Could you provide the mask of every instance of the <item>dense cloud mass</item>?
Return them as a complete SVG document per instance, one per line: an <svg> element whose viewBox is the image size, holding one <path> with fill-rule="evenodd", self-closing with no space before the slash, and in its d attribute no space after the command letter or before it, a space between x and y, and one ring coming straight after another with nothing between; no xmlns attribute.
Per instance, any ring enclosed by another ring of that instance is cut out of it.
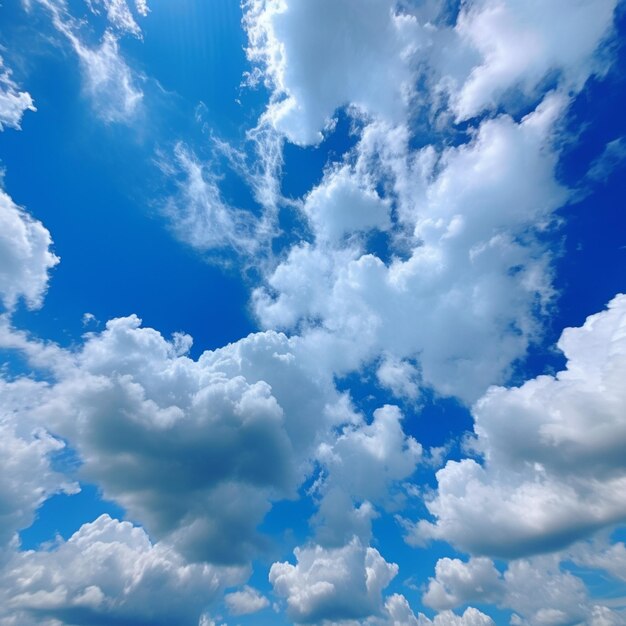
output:
<svg viewBox="0 0 626 626"><path fill-rule="evenodd" d="M517 388L492 387L474 406L476 447L486 457L483 465L472 459L449 463L437 473L438 492L427 505L436 522L421 521L415 528L414 540L430 537L443 538L473 553L505 557L514 557L558 549L596 530L626 520L624 447L626 443L624 412L626 393L623 383L626 372L626 296L618 295L605 311L589 317L581 328L565 329L558 344L568 360L566 369L555 376L540 376Z"/></svg>
<svg viewBox="0 0 626 626"><path fill-rule="evenodd" d="M245 562L262 544L255 530L274 499L294 497L316 446L333 424L355 417L328 381L316 380L298 356L292 342L283 335L269 332L256 334L193 361L185 355L191 338L179 334L169 343L156 330L140 327L140 320L134 317L111 320L103 333L90 336L75 360L75 366L50 392L45 403L37 409L40 417L73 442L83 461L82 475L102 486L106 495L122 504L133 518L140 519L157 538L165 537L193 561Z"/></svg>
<svg viewBox="0 0 626 626"><path fill-rule="evenodd" d="M91 523L83 526L67 541L58 543L51 551L28 551L15 554L6 566L0 578L2 582L0 624L51 625L61 623L94 626L105 623L129 626L179 624L183 626L197 626L201 613L225 586L235 583L245 575L245 570L215 568L205 564L189 565L175 552L158 544L153 545L142 529L103 515Z"/></svg>
<svg viewBox="0 0 626 626"><path fill-rule="evenodd" d="M471 143L444 150L437 162L429 148L419 154L418 164L389 164L400 171L397 184L406 184L405 177L412 178L411 204L404 207L404 220L414 246L408 259L395 258L388 264L351 241L338 245L328 245L328 228L345 230L345 224L329 225L344 219L335 211L314 244L297 244L269 278L268 289L256 290L256 312L266 327L294 328L305 323L303 338L315 351L320 344L337 343L345 348L337 352L326 349L322 355L337 372L345 372L385 352L398 359L417 358L424 383L442 393L473 401L490 384L505 377L512 362L523 355L538 330L535 316L551 298L549 254L537 237L541 229L549 228L553 211L563 204L568 194L553 177L558 155L552 147L553 126L567 105L567 98L552 93L519 124L506 115L483 122ZM304 208L318 204L320 195L332 203L342 191L336 179L346 173L332 173L308 197ZM371 154L373 135L358 147L357 170ZM401 137L394 161L409 159L407 140ZM319 209L308 209L314 230Z"/></svg>
<svg viewBox="0 0 626 626"><path fill-rule="evenodd" d="M618 39L624 4L617 0L245 0L231 25L221 3L151 6L144 0L22 0L20 11L37 25L36 53L6 53L20 81L0 58L0 129L20 129L25 112L41 109L58 122L55 178L87 144L100 180L81 169L71 201L109 236L94 180L118 188L105 217L130 235L119 245L134 246L123 267L137 280L120 281L115 245L91 251L75 206L69 206L62 254L69 269L49 310L43 305L57 257L49 230L10 196L43 202L46 196L0 187L0 626L213 626L284 623L330 626L625 626L626 561L626 298L620 276L599 286L594 301L613 300L600 313L581 302L567 319L558 307L577 277L561 275L582 228L569 232L567 219L586 198L608 187L625 160L624 133L615 120L585 145L597 86L621 63ZM166 225L189 255L172 262L174 281L149 265L166 246L152 234L139 241L133 224L149 218ZM228 292L210 282L213 270L247 291L246 337L229 317ZM216 349L194 352L190 335L149 327L180 329L180 310L212 306L186 318ZM81 510L78 494L85 485L127 517ZM44 503L71 502L62 537ZM574 325L563 330L557 346L566 364L555 374L549 328ZM20 172L32 186L46 182L47 169L34 157L32 171ZM103 291L101 301L75 312L92 282ZM38 64L52 54L50 95ZM601 244L579 244L580 268ZM224 76L240 63L232 92ZM202 334L208 319L224 327ZM129 285L138 292L129 309Z"/></svg>

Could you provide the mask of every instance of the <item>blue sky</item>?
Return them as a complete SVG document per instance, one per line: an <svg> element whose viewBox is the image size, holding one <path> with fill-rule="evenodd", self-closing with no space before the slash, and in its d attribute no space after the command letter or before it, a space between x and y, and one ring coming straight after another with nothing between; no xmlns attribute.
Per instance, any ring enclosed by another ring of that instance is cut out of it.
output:
<svg viewBox="0 0 626 626"><path fill-rule="evenodd" d="M179 0L5 0L0 7L0 460L0 626L315 624L322 626L626 625L626 331L625 124L626 14L621 0L406 0Z"/></svg>

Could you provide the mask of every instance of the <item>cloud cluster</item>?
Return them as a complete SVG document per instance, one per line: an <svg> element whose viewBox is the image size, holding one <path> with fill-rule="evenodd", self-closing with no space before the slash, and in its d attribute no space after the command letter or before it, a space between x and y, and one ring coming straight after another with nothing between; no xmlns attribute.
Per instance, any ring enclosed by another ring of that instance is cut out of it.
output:
<svg viewBox="0 0 626 626"><path fill-rule="evenodd" d="M105 495L125 506L131 518L140 520L154 537L166 540L191 560L242 564L264 545L256 530L274 499L292 498L307 473L318 446L330 435L334 426L356 418L334 387L330 378L317 378L292 341L277 333L259 333L217 351L204 353L197 362L184 355L190 344L190 337L178 334L169 342L153 329L141 328L139 319L132 317L110 321L102 333L88 335L85 345L76 354L67 354L66 370L28 413L47 427L69 439L82 459L81 475L103 487Z"/></svg>
<svg viewBox="0 0 626 626"><path fill-rule="evenodd" d="M524 355L529 343L538 336L537 316L551 298L549 252L538 236L550 226L553 212L567 199L567 191L554 179L558 153L552 143L554 128L569 100L554 92L518 124L506 115L482 122L472 141L436 154L432 147L411 155L406 134L394 135L394 153L389 153L389 139L383 139L385 127L370 127L357 147L357 158L351 179L345 169L329 173L303 204L316 236L315 242L296 244L254 296L257 315L266 327L298 328L311 346L343 345L342 351L327 349L320 356L337 373L358 369L363 363L384 354L397 361L417 360L422 383L445 395L455 395L469 402L477 399L490 383L505 380L511 363ZM329 234L362 229L350 216L354 210L366 224L374 224L368 216L371 211L380 226L386 220L387 204L368 189L361 173L374 158L385 162L380 168L395 177L401 213L398 234L409 233L407 257L394 256L387 262L365 248L361 237L329 244Z"/></svg>
<svg viewBox="0 0 626 626"><path fill-rule="evenodd" d="M472 602L484 602L496 604L513 610L511 622L514 626L552 626L583 623L592 626L607 624L626 624L626 615L615 611L591 599L582 580L559 566L559 556L517 560L509 564L502 575L487 558L473 558L466 562L456 559L442 559L437 563L435 577L431 579L423 600L425 604L439 610L446 610Z"/></svg>
<svg viewBox="0 0 626 626"><path fill-rule="evenodd" d="M595 531L626 520L626 467L623 452L626 442L626 424L623 413L626 397L623 381L626 374L626 296L618 295L609 305L607 310L589 317L582 327L565 329L558 345L567 358L567 368L555 376L540 376L516 388L493 387L474 406L476 447L484 456L484 465L470 459L449 463L437 474L438 491L427 504L435 522L421 521L415 526L413 539L432 537L444 539L474 554L513 557L559 549Z"/></svg>
<svg viewBox="0 0 626 626"><path fill-rule="evenodd" d="M441 78L440 88L449 90L451 97L451 109L460 121L476 116L486 109L495 110L512 89L518 89L528 96L535 97L542 83L551 79L559 83L565 91L579 91L592 73L605 73L608 66L607 59L598 54L598 47L611 31L617 0L584 0L573 3L561 0L547 4L536 0L473 0L463 5L454 30L460 50L454 50L450 58L443 54L442 64L453 71ZM459 54L465 54L473 63L463 65Z"/></svg>
<svg viewBox="0 0 626 626"><path fill-rule="evenodd" d="M237 583L246 575L246 571L235 568L216 568L205 564L189 565L175 552L159 544L152 544L144 530L103 515L91 523L83 525L67 542L59 540L48 550L19 552L14 554L0 575L1 598L0 621L1 626L26 625L80 624L84 626L95 626L106 623L130 626L179 624L183 626L197 626L202 612L227 586Z"/></svg>
<svg viewBox="0 0 626 626"><path fill-rule="evenodd" d="M372 423L348 424L332 443L323 443L315 456L322 467L323 475L316 483L316 492L321 495L319 509L313 520L317 528L317 539L325 546L344 545L354 534L364 541L370 541L370 521L376 514L375 506L380 505L392 509L397 503L398 494L393 493L393 487L413 474L422 455L422 448L414 438L406 436L402 428L402 415L398 407L387 405L374 412Z"/></svg>

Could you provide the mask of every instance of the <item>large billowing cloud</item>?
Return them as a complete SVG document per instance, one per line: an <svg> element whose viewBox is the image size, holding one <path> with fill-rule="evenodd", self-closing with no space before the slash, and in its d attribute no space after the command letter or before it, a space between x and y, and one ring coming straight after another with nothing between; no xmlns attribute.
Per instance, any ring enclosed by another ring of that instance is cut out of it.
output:
<svg viewBox="0 0 626 626"><path fill-rule="evenodd" d="M316 236L315 242L296 245L268 279L268 287L255 292L256 312L266 327L301 328L303 341L320 350L329 367L340 373L358 368L362 362L384 354L396 359L415 358L419 363L423 383L446 395L456 395L465 400L475 400L490 383L504 379L512 362L524 355L530 341L537 336L537 315L551 297L549 254L537 234L551 225L552 213L567 199L567 191L557 183L554 173L559 153L551 146L554 127L567 105L567 98L551 93L532 114L517 123L505 115L482 123L472 142L436 154L431 147L411 156L403 133L393 137L395 153L376 145L375 128L368 130L359 146L350 189L357 189L361 171L373 157L383 161L378 175L383 178L388 168L395 177L402 214L396 230L399 245L409 246L409 258L393 257L386 264L379 256L364 249L362 238L345 239L335 245L329 244L329 232L359 231L362 225L349 221L350 211L373 212L381 226L386 218L385 203L366 187L346 198L346 169L330 173L308 197L304 205Z"/></svg>
<svg viewBox="0 0 626 626"><path fill-rule="evenodd" d="M59 540L50 550L16 552L0 574L1 590L0 624L42 625L77 624L84 626L98 626L106 623L127 626L168 626L175 623L184 626L197 626L204 610L228 586L240 581L246 574L245 570L234 568L217 568L203 564L189 565L172 549L151 542L144 530L103 515L91 523L83 525L67 542Z"/></svg>
<svg viewBox="0 0 626 626"><path fill-rule="evenodd" d="M48 284L49 272L59 261L58 257L51 251L52 241L49 231L37 220L16 204L4 190L0 187L0 300L6 309L13 309L21 297L29 308L34 309L41 306Z"/></svg>
<svg viewBox="0 0 626 626"><path fill-rule="evenodd" d="M263 545L255 530L274 499L294 497L318 446L330 434L332 425L357 419L328 378L314 372L287 337L271 332L257 334L214 352L206 352L197 362L185 356L191 338L178 334L169 343L157 331L141 327L136 316L110 321L104 333L89 336L83 348L71 358L73 362L32 412L46 426L68 438L83 460L82 475L101 485L106 495L124 505L132 519L138 519L155 538L165 538L193 561L244 562Z"/></svg>
<svg viewBox="0 0 626 626"><path fill-rule="evenodd" d="M620 294L609 305L607 310L589 317L582 327L565 329L558 345L567 358L567 368L554 376L540 376L517 388L493 387L474 406L476 446L484 455L484 465L472 459L449 463L437 473L438 491L427 504L435 522L421 521L415 528L414 539L432 537L444 539L472 553L509 557L555 550L606 526L626 520L626 466L623 452L626 445L626 422L623 409L626 404L626 296Z"/></svg>
<svg viewBox="0 0 626 626"><path fill-rule="evenodd" d="M265 116L295 144L316 144L322 139L322 131L330 126L336 109L350 104L365 114L396 121L403 120L413 87L412 52L422 44L422 28L411 15L397 14L394 0L365 0L357 4L346 0L325 0L318 2L298 2L283 0L252 0L245 3L245 23L250 41L248 53L252 60L259 63L265 79L275 92Z"/></svg>

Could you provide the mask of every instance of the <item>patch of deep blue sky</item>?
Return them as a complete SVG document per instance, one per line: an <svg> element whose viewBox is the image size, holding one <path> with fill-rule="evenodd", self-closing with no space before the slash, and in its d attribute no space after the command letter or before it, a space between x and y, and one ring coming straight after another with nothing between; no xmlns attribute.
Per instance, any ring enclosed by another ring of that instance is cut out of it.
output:
<svg viewBox="0 0 626 626"><path fill-rule="evenodd" d="M33 95L39 111L25 114L22 132L0 132L0 158L6 171L4 186L17 203L23 205L51 231L61 263L54 271L43 309L31 313L21 308L14 317L16 326L65 345L79 344L83 332L82 315L90 311L101 323L112 317L134 313L166 336L181 329L194 337L193 355L237 339L258 328L248 309L250 278L243 279L236 267L226 271L174 239L158 209L159 197L173 190L155 164L155 150L170 150L175 141L184 140L203 158L211 156L210 134L238 146L263 109L267 92L240 88L247 65L239 4L231 0L183 0L153 3L149 18L140 20L144 41L124 37L120 47L131 68L143 75L144 112L132 126L102 124L82 93L78 60L40 7L27 16L18 0L5 0L0 8L0 44L7 48L2 53L16 80ZM614 49L615 63L603 80L592 79L573 104L566 123L573 140L563 146L559 175L567 185L580 189L579 199L560 210L564 226L550 233L552 247L561 251L554 270L559 299L546 326L545 341L515 368L515 382L561 367L563 358L551 350L563 327L580 325L586 316L600 310L618 291L626 291L626 177L619 167L601 181L589 179L587 172L609 142L626 134L623 104L626 99L626 53L620 36ZM339 113L336 126L319 148L285 147L282 189L285 196L299 198L320 180L325 165L339 159L357 140L345 113ZM94 486L86 486L80 495L54 497L41 507L36 525L22 533L24 547L34 547L60 533L64 538L102 512L121 515L116 504L103 502ZM418 552L405 546L393 515L382 515L374 524L384 558L400 563L401 573L389 590L403 592L418 609L420 591L411 588L412 580L425 581L438 557L456 554L442 543ZM453 401L427 397L423 406L404 404L406 430L426 446L456 441L452 456L459 456L458 441L472 426L468 412ZM261 527L275 538L255 572L252 582L267 591L267 568L273 559L287 558L291 550L311 536L307 521L315 508L304 486L300 502L278 503ZM367 415L391 398L375 386L373 369L338 381L353 394L356 403ZM256 211L248 188L217 158L215 165L224 176L224 195L231 204ZM82 33L95 44L105 27L102 18L92 18ZM286 211L281 220L286 246L291 228L302 228L296 217ZM367 245L384 259L389 254L385 237L372 237ZM281 624L276 615L263 613L252 618L254 624ZM421 120L415 120L415 145L427 143L433 138L420 132ZM443 140L449 143L465 142L467 135L462 127ZM75 16L87 15L83 1L75 0L69 4ZM626 32L624 13L617 19L620 35ZM14 359L10 366L18 370L22 365Z"/></svg>

